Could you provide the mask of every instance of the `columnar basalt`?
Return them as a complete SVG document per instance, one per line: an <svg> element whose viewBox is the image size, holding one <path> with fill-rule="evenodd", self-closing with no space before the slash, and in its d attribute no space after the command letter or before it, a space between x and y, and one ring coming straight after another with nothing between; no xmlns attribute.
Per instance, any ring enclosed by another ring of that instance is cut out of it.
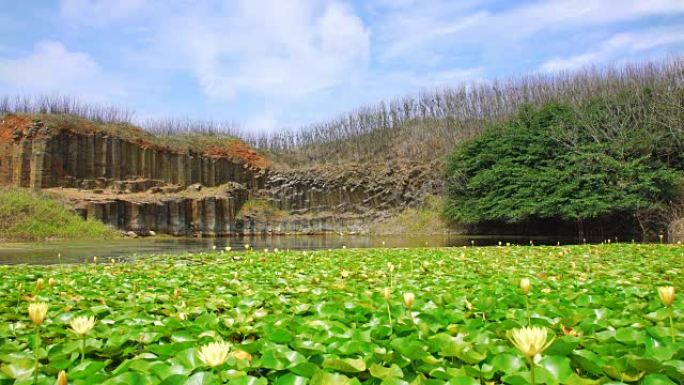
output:
<svg viewBox="0 0 684 385"><path fill-rule="evenodd" d="M102 133L87 133L83 134L64 131L52 133L38 120L12 132L10 140L0 142L0 178L3 184L37 189L62 186L67 187L78 187L82 184L97 180L101 184L107 186L117 181L142 179L147 180L160 180L166 183L185 186L199 183L204 186L215 186L230 182L242 183L250 187L257 188L262 185L263 175L249 165L226 157L217 157L194 153L177 153L170 149L158 147L146 147L144 143L137 143L128 141Z"/></svg>
<svg viewBox="0 0 684 385"><path fill-rule="evenodd" d="M236 234L236 217L242 202L246 199L246 190L235 191L228 196L193 198L171 197L153 201L149 200L111 199L88 199L75 202L77 212L85 218L96 219L127 232L146 235L152 232L170 234L180 236L196 235L203 236L216 236Z"/></svg>
<svg viewBox="0 0 684 385"><path fill-rule="evenodd" d="M387 217L389 211L419 203L425 195L439 191L443 186L434 182L436 166L405 166L391 165L371 167L353 164L294 170L278 170L266 167L267 161L243 143L237 149L220 147L212 142L201 151L164 145L164 141L133 127L125 126L121 130L101 129L93 122L81 122L85 127L73 126L79 121L63 120L57 124L48 118L44 120L27 115L5 115L0 122L0 185L47 190L73 205L84 218L94 218L124 231L138 234L161 233L184 235L218 236L231 234L355 232L367 231L375 219ZM248 199L264 200L284 214L277 218L242 215L241 208Z"/></svg>
<svg viewBox="0 0 684 385"><path fill-rule="evenodd" d="M279 209L299 214L322 212L366 214L374 212L379 213L420 203L427 194L439 194L444 186L435 175L441 170L441 165L389 165L371 168L366 165L352 165L317 167L299 170L270 171L266 181L266 189L261 191L261 195L267 198Z"/></svg>

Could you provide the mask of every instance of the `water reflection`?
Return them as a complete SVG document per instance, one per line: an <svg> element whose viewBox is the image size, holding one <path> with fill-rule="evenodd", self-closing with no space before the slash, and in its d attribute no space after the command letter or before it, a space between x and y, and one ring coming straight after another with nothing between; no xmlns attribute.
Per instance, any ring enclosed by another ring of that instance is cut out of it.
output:
<svg viewBox="0 0 684 385"><path fill-rule="evenodd" d="M541 237L487 236L435 235L424 236L347 235L332 235L264 236L212 238L158 238L89 242L59 242L40 244L0 244L0 264L52 264L60 262L59 255L62 263L79 263L92 261L93 256L98 256L98 261L109 261L110 257L119 260L129 260L139 258L152 254L173 254L211 250L215 246L218 251L229 247L234 251L243 251L246 243L256 250L271 249L308 249L390 247L448 247L470 245L495 245L499 243L528 244L532 241L535 244L566 244L577 243L577 238Z"/></svg>

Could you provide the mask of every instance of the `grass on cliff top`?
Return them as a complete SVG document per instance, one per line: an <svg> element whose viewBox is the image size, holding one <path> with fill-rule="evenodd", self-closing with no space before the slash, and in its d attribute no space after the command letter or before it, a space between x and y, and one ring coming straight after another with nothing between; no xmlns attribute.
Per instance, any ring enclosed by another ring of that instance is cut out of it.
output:
<svg viewBox="0 0 684 385"><path fill-rule="evenodd" d="M97 122L77 116L60 114L6 114L1 116L4 121L4 125L12 129L30 124L34 119L41 120L51 132L68 131L78 133L102 133L140 144L144 147L154 147L167 149L173 152L182 153L192 152L219 157L227 157L256 167L263 168L269 164L268 160L240 139L224 133L200 132L156 133L151 132L129 123Z"/></svg>
<svg viewBox="0 0 684 385"><path fill-rule="evenodd" d="M684 382L684 301L678 297L684 283L684 250L683 246L614 244L595 246L543 247L529 246L422 249L365 249L306 252L220 252L152 257L132 263L111 263L51 266L0 266L0 384L31 384L35 374L38 384L53 384L59 370L65 370L72 385L158 384L163 385L477 385L488 384L529 385L676 385ZM541 328L548 347L533 359L525 357L510 340L513 331L529 324ZM203 346L221 340L228 349L214 363L199 354ZM26 312L30 303L47 303L47 318L36 328ZM81 336L73 332L70 323L79 316L94 317L94 327ZM656 288L662 286L674 286L678 295L669 309L661 302ZM527 295L519 287L521 278L528 278L532 286Z"/></svg>
<svg viewBox="0 0 684 385"><path fill-rule="evenodd" d="M45 194L35 193L25 189L13 188L0 188L0 241L68 240L87 239L109 239L119 237L118 232L96 220L85 220L63 205L60 201Z"/></svg>

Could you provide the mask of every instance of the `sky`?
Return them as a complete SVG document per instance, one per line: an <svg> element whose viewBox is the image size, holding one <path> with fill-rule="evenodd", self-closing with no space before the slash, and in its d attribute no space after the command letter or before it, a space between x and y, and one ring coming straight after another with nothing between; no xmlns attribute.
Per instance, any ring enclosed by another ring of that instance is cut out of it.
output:
<svg viewBox="0 0 684 385"><path fill-rule="evenodd" d="M0 95L69 95L90 103L133 108L137 119L181 118L232 121L247 130L266 131L299 127L329 119L364 105L440 88L540 72L569 71L588 66L618 65L630 62L662 59L684 53L684 0L548 0L526 1L462 0L0 0Z"/></svg>

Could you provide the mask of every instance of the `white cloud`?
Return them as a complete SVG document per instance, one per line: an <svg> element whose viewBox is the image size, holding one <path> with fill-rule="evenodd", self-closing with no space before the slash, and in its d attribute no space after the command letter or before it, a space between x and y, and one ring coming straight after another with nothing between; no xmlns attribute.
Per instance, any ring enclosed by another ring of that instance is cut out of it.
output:
<svg viewBox="0 0 684 385"><path fill-rule="evenodd" d="M0 58L0 84L3 84L3 91L7 93L22 94L34 94L57 93L86 98L90 100L100 100L123 95L125 91L111 79L107 77L99 66L88 54L80 52L71 52L59 42L51 41L44 41L35 45L33 52L25 56L14 58Z"/></svg>
<svg viewBox="0 0 684 385"><path fill-rule="evenodd" d="M684 15L684 0L535 0L509 3L492 0L214 0L59 0L62 20L75 27L76 35L87 41L83 27L95 29L102 40L110 37L119 50L117 67L128 79L138 79L125 87L129 90L145 88L143 101L157 97L161 110L167 97L177 103L165 113L174 113L188 97L191 112L233 117L259 127L272 127L291 121L306 123L324 113L334 115L362 104L497 75L507 75L524 71L544 60L543 69L566 69L621 59L630 54L636 57L680 42L676 30L642 36L628 29L643 21L657 26L661 22L652 16ZM561 56L592 44L595 48L570 57ZM619 29L623 32L601 43L596 41ZM103 71L96 66L93 77L104 78ZM168 92L187 93L192 96L178 95L168 96Z"/></svg>
<svg viewBox="0 0 684 385"><path fill-rule="evenodd" d="M231 103L237 95L259 98L302 98L353 80L367 69L370 52L370 31L347 3L334 0L239 0L231 2L206 2L196 7L188 7L176 2L166 10L158 8L147 22L151 31L148 48L131 56L137 64L166 71L178 71L192 74L205 94L211 98Z"/></svg>
<svg viewBox="0 0 684 385"><path fill-rule="evenodd" d="M619 33L604 41L593 50L580 54L563 58L554 58L546 61L541 65L540 70L549 72L578 69L585 66L595 64L603 64L633 55L637 55L643 52L656 48L679 44L684 45L684 29L678 28L657 28L640 31Z"/></svg>
<svg viewBox="0 0 684 385"><path fill-rule="evenodd" d="M365 69L369 53L369 32L358 17L341 3L330 2L318 13L309 1L286 7L279 1L244 1L235 16L220 15L209 18L216 28L192 28L184 40L188 60L195 65L190 69L195 73L206 92L213 97L228 99L239 92L280 97L303 97L350 80L354 72ZM197 41L208 42L197 49ZM193 18L188 24L197 27Z"/></svg>

